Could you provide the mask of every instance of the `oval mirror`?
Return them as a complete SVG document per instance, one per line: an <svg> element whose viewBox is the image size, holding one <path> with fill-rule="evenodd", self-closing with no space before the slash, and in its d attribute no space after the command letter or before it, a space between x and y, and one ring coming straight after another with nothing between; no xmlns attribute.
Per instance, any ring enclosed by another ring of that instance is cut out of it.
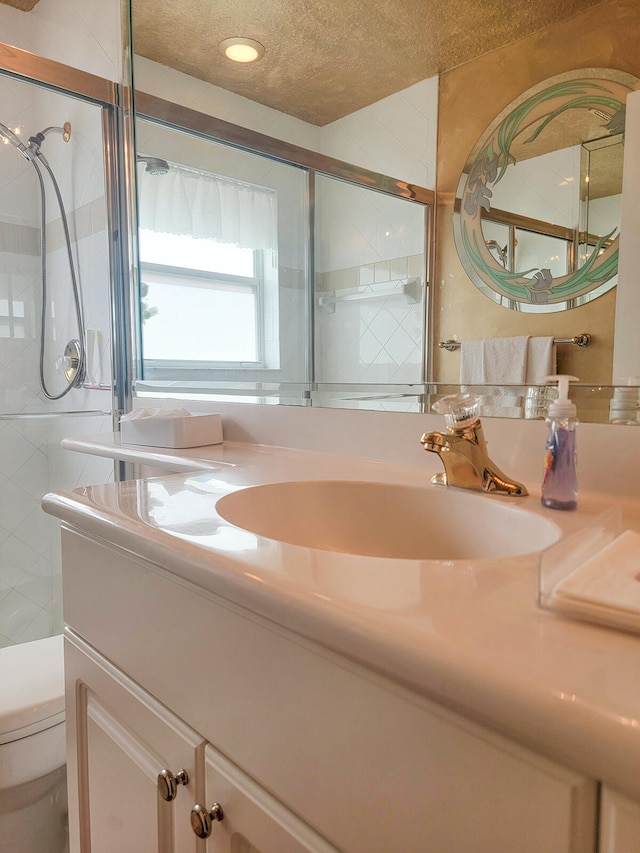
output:
<svg viewBox="0 0 640 853"><path fill-rule="evenodd" d="M617 277L625 108L626 95L640 86L638 77L609 69L583 69L551 78L526 91L498 115L471 152L459 182L454 219L455 242L462 265L474 284L497 304L520 311L545 312L565 310L596 298L616 284Z"/></svg>

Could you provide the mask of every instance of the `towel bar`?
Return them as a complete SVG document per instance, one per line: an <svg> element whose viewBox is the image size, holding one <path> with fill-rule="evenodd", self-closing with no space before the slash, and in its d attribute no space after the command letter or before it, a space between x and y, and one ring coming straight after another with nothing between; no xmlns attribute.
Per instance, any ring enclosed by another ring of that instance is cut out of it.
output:
<svg viewBox="0 0 640 853"><path fill-rule="evenodd" d="M334 291L320 292L318 296L318 304L321 309L334 309L337 302L356 301L382 297L399 294L405 295L410 303L416 303L420 301L422 296L422 281L420 277L414 277L389 283L387 287L378 290L364 291L350 289L344 293Z"/></svg>
<svg viewBox="0 0 640 853"><path fill-rule="evenodd" d="M567 343L576 345L582 348L588 347L591 342L591 335L588 333L582 333L571 338L554 338L554 344L562 344ZM439 342L439 347L448 351L453 351L461 346L461 342L451 339L449 340Z"/></svg>

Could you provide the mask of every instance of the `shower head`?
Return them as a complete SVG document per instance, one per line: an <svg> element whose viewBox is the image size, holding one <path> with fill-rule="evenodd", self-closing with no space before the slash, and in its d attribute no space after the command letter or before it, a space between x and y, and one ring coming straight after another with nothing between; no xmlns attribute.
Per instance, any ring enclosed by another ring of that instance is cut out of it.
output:
<svg viewBox="0 0 640 853"><path fill-rule="evenodd" d="M13 131L4 124L0 123L0 136L9 143L15 146L27 160L31 160L32 158L30 151L19 138L14 131Z"/></svg>
<svg viewBox="0 0 640 853"><path fill-rule="evenodd" d="M143 162L146 164L145 171L153 175L166 175L169 171L169 165L167 161L163 159L155 157L137 154L137 162Z"/></svg>

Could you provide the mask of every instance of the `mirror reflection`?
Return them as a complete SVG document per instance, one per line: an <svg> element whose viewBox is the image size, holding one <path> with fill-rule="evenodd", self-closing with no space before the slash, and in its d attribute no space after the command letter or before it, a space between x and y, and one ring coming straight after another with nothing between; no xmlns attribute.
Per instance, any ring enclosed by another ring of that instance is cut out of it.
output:
<svg viewBox="0 0 640 853"><path fill-rule="evenodd" d="M142 368L142 382L180 384L183 389L241 387L279 396L283 384L310 388L320 383L350 386L424 383L424 321L426 265L426 203L374 186L380 176L346 167L349 179L328 173L337 170L334 160L316 158L326 173L208 139L191 131L137 118ZM409 407L416 408L420 396L416 393ZM344 405L358 396L343 395Z"/></svg>
<svg viewBox="0 0 640 853"><path fill-rule="evenodd" d="M458 253L467 274L480 291L502 306L525 312L544 312L566 310L596 298L616 284L622 179L622 158L626 96L639 84L635 78L604 69L591 72L589 77L566 74L538 85L506 108L477 143L461 176L456 203L455 234Z"/></svg>
<svg viewBox="0 0 640 853"><path fill-rule="evenodd" d="M584 383L611 384L616 287L594 302L595 315L586 300L598 292L573 294L557 303L567 310L551 310L555 302L526 303L536 311L505 310L523 305L515 299L492 305L478 290L459 261L453 239L453 205L457 184L474 142L532 88L573 69L599 69L611 62L610 44L615 44L616 62L628 70L640 72L634 41L613 24L622 9L630 32L640 15L626 0L605 0L597 14L589 8L569 21L548 17L529 30L492 45L490 35L476 43L472 52L430 72L416 61L413 76L393 83L393 90L374 85L349 88L352 68L338 65L333 81L323 78L322 118L313 115L314 97L292 97L289 108L284 89L276 93L276 79L268 76L269 65L233 69L217 55L204 73L198 64L196 47L153 57L153 45L157 32L147 0L133 0L134 40L145 56L135 56L136 89L194 111L302 148L419 187L434 189L438 172L437 226L431 254L423 251L422 301L412 303L404 290L420 275L409 268L410 258L419 257L411 240L405 251L338 266L342 250L332 244L335 237L376 246L373 216L364 216L348 236L337 226L328 247L307 245L306 273L312 276L314 292L308 291L299 318L307 337L304 382L312 377L323 385L309 390L314 404L342 397L349 406L355 395L340 387L348 380L319 368L332 362L342 367L344 351L356 352L357 328L362 326L362 312L345 324L346 339L329 322L341 311L376 311L377 297L334 303L332 317L325 291L337 293L336 282L342 277L342 289L360 288L360 266L375 264L399 261L407 267L392 280L400 283L396 298L411 309L411 324L420 310L430 323L422 325L422 362L409 381L453 385L459 381L459 350L448 353L437 348L440 341L528 334L568 341L583 333L591 334L591 347L560 347L558 368L580 376ZM559 277L576 275L581 259L598 268L614 255L619 222L600 218L598 199L620 195L620 191L603 196L581 194L578 224L559 225L548 212L520 212L517 222L483 218L481 254L492 269L511 274L528 270L527 281L539 273L539 295L545 295L545 270L549 270L553 285ZM417 392L401 385L405 378L384 377L378 361L376 370L348 373L363 396L397 398ZM573 172L561 175L584 187L585 168L595 175L600 167L595 163L598 136L590 133L570 143ZM215 6L208 12L212 39L224 35L230 9ZM139 152L189 165L181 153L138 141ZM528 219L551 224L550 233L534 234ZM510 209L496 194L503 191L496 184L493 211ZM519 160L533 169L547 151ZM313 83L299 67L300 91ZM220 175L218 166L201 162L195 167ZM589 419L608 420L604 404ZM180 29L198 28L186 15ZM616 283L611 274L602 284L604 290ZM534 256L535 243L542 243L543 256ZM261 63L272 62L267 48ZM537 171L530 180L542 187ZM529 62L530 51L536 50L536 63ZM409 56L402 69L411 73ZM488 308L479 307L474 293ZM317 44L316 60L324 48ZM267 375L263 391L269 392Z"/></svg>

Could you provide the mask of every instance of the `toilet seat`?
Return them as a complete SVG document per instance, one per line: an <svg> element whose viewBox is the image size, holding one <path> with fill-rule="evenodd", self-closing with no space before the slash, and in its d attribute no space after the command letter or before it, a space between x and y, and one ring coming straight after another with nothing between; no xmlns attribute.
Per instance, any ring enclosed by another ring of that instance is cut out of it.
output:
<svg viewBox="0 0 640 853"><path fill-rule="evenodd" d="M65 764L63 637L56 636L0 649L0 761L0 790L10 788L41 777Z"/></svg>
<svg viewBox="0 0 640 853"><path fill-rule="evenodd" d="M60 635L0 649L0 736L0 745L30 735L64 721L64 692L63 637Z"/></svg>

